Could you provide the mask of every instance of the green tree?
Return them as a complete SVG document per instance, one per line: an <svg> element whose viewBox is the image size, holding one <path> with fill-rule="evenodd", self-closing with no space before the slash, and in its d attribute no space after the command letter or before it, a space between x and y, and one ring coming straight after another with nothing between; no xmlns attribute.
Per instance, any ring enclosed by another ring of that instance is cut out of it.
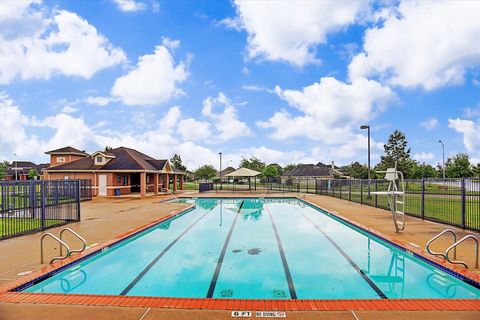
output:
<svg viewBox="0 0 480 320"><path fill-rule="evenodd" d="M288 164L284 166L283 169L283 173L287 173L292 170L298 165L295 164Z"/></svg>
<svg viewBox="0 0 480 320"><path fill-rule="evenodd" d="M384 171L388 168L392 168L395 167L395 162L397 162L397 169L403 173L406 178L410 178L412 174L412 170L416 163L415 161L410 158L410 148L408 148L408 143L405 134L399 130L395 130L390 136L387 143L384 146L384 154L381 158L381 162L375 166L374 171Z"/></svg>
<svg viewBox="0 0 480 320"><path fill-rule="evenodd" d="M28 173L28 177L31 179L36 179L34 178L39 176L39 175L38 171L34 168L31 168Z"/></svg>
<svg viewBox="0 0 480 320"><path fill-rule="evenodd" d="M341 169L345 172L351 177L357 179L368 179L368 166L364 164L360 164L359 162L353 162L349 165Z"/></svg>
<svg viewBox="0 0 480 320"><path fill-rule="evenodd" d="M210 180L216 176L217 174L217 170L211 165L203 165L195 170L195 175L197 179L201 179Z"/></svg>
<svg viewBox="0 0 480 320"><path fill-rule="evenodd" d="M0 162L0 180L3 180L5 177L7 173L8 165L6 162L2 162L1 164Z"/></svg>
<svg viewBox="0 0 480 320"><path fill-rule="evenodd" d="M279 174L276 166L274 165L267 165L262 171L262 175L263 177L268 179L269 178L277 177Z"/></svg>
<svg viewBox="0 0 480 320"><path fill-rule="evenodd" d="M260 172L262 172L265 167L266 166L264 162L263 162L259 159L255 157L251 157L250 159L243 158L240 163L240 167L246 168Z"/></svg>
<svg viewBox="0 0 480 320"><path fill-rule="evenodd" d="M480 162L478 164L477 162L476 170L475 168L476 177L480 177Z"/></svg>
<svg viewBox="0 0 480 320"><path fill-rule="evenodd" d="M110 146L106 146L104 150L106 152L110 152L114 149Z"/></svg>
<svg viewBox="0 0 480 320"><path fill-rule="evenodd" d="M173 154L175 155L170 159L170 161L175 168L176 169L181 171L184 172L187 170L186 166L183 165L182 160L180 155L176 154Z"/></svg>
<svg viewBox="0 0 480 320"><path fill-rule="evenodd" d="M451 178L466 178L474 176L474 170L470 162L469 155L464 153L460 153L448 159L445 166L446 177Z"/></svg>
<svg viewBox="0 0 480 320"><path fill-rule="evenodd" d="M277 170L278 177L279 176L283 174L283 170L281 166L279 164L275 163L268 165L270 166L274 166Z"/></svg>
<svg viewBox="0 0 480 320"><path fill-rule="evenodd" d="M437 177L438 173L436 169L431 165L426 163L420 163L422 164L415 163L413 167L412 168L411 178L416 179Z"/></svg>

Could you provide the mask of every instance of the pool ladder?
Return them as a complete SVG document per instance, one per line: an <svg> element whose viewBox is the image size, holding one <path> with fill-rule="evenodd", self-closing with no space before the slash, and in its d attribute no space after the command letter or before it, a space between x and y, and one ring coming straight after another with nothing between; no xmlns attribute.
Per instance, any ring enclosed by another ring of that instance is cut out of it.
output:
<svg viewBox="0 0 480 320"><path fill-rule="evenodd" d="M460 264L467 268L469 267L464 261L456 260L456 247L468 239L472 239L475 244L475 268L479 268L479 244L478 240L475 236L471 235L467 235L461 239L457 241L457 236L456 232L452 229L446 229L441 232L428 241L426 245L426 251L433 255L442 257L452 264ZM431 244L437 239L447 233L452 234L453 244L448 247L444 253L432 251L430 248ZM453 259L450 258L450 252L453 251Z"/></svg>
<svg viewBox="0 0 480 320"><path fill-rule="evenodd" d="M60 255L52 258L49 263L52 263L57 260L64 260L70 256L74 253L78 253L82 252L86 249L87 245L86 244L86 240L80 235L76 232L69 228L63 228L60 233L58 237L50 233L46 233L41 237L40 241L40 245L41 263L44 264L44 240L46 237L50 237L60 244ZM70 233L82 242L82 248L78 249L71 250L67 243L63 241L62 237L65 232L69 232ZM63 248L66 248L66 253L67 254L63 255Z"/></svg>

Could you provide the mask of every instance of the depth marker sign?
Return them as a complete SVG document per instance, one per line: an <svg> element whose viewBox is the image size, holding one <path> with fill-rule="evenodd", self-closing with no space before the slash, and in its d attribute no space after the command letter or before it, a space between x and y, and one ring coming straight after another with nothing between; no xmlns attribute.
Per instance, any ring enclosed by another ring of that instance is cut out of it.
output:
<svg viewBox="0 0 480 320"><path fill-rule="evenodd" d="M234 317L250 317L252 316L252 312L250 311L232 311L231 316Z"/></svg>

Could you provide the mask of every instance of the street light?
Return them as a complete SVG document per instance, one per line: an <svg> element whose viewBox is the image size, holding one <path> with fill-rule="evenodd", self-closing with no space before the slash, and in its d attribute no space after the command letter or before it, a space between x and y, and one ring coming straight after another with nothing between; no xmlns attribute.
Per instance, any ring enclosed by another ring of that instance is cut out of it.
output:
<svg viewBox="0 0 480 320"><path fill-rule="evenodd" d="M220 181L220 190L222 190L222 154L223 153L219 152L219 156L220 160L219 159L220 163L220 167L219 165L220 169L219 173Z"/></svg>
<svg viewBox="0 0 480 320"><path fill-rule="evenodd" d="M443 179L445 179L445 149L444 144L442 140L438 140L438 141L442 146L442 167L443 175Z"/></svg>
<svg viewBox="0 0 480 320"><path fill-rule="evenodd" d="M370 151L370 126L368 125L363 125L359 128L363 130L366 129L368 130L368 178L370 181L371 177L371 167L370 158L371 160Z"/></svg>
<svg viewBox="0 0 480 320"><path fill-rule="evenodd" d="M16 159L17 155L14 153L13 152L15 167L14 172L15 170L15 180L16 180L18 179L17 174L18 176L17 169L17 163Z"/></svg>

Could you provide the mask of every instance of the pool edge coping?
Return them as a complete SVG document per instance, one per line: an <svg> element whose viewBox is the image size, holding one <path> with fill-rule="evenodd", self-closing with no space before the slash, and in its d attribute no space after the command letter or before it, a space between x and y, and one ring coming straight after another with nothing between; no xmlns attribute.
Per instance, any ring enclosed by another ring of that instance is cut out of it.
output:
<svg viewBox="0 0 480 320"><path fill-rule="evenodd" d="M106 248L119 243L128 238L136 235L155 225L193 209L196 206L192 204L188 206L145 224L131 229L77 255L44 267L28 275L0 286L0 303L33 303L98 306L144 307L190 309L227 310L242 310L309 311L381 310L428 311L480 311L480 299L474 299L337 299L333 300L311 299L295 299L276 300L270 299L229 299L207 298L180 298L79 294L38 293L20 292L12 291L42 277L58 272L67 267L91 256L100 253ZM427 256L425 251L395 240L380 232L349 219L298 196L287 196L286 198L295 198L353 225L402 249L415 254L424 259L478 283L480 276L456 266L450 266L439 258ZM264 196L260 198L278 198Z"/></svg>

